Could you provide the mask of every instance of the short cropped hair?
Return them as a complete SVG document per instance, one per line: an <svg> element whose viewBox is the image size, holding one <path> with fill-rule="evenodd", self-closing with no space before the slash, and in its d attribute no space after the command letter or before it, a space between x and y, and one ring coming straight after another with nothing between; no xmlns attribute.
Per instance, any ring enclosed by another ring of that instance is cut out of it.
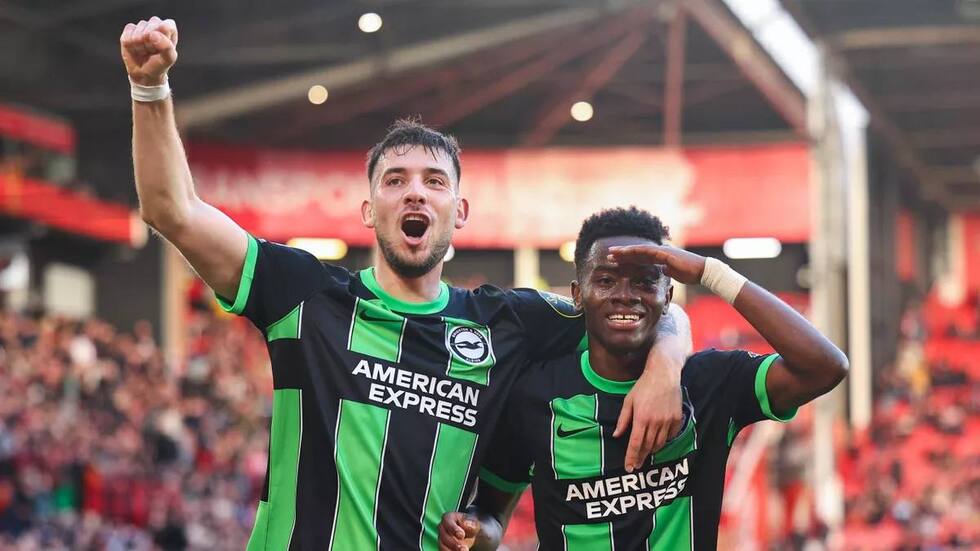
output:
<svg viewBox="0 0 980 551"><path fill-rule="evenodd" d="M373 146L368 154L367 169L369 181L373 179L374 172L381 157L384 153L390 150L405 152L416 146L422 146L427 153L432 153L437 150L444 152L451 160L456 173L457 184L461 176L460 155L461 149L456 139L451 135L444 134L425 125L417 118L398 119L389 129L383 140Z"/></svg>
<svg viewBox="0 0 980 551"><path fill-rule="evenodd" d="M576 274L581 279L589 253L593 245L597 240L610 237L625 236L631 236L649 240L659 245L669 238L669 231L659 218L644 210L632 206L628 208L616 208L603 210L591 216L583 222L576 243L574 260L576 268Z"/></svg>

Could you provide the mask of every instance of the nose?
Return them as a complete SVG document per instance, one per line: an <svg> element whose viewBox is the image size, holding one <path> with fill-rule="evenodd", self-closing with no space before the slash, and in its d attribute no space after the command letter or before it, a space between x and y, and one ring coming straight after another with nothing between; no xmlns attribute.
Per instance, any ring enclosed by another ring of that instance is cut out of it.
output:
<svg viewBox="0 0 980 551"><path fill-rule="evenodd" d="M622 279L614 288L611 297L613 302L630 305L638 303L640 301L640 297L635 293L633 287L628 279Z"/></svg>
<svg viewBox="0 0 980 551"><path fill-rule="evenodd" d="M417 175L410 178L403 199L406 204L415 204L424 205L426 202L426 188L422 176Z"/></svg>

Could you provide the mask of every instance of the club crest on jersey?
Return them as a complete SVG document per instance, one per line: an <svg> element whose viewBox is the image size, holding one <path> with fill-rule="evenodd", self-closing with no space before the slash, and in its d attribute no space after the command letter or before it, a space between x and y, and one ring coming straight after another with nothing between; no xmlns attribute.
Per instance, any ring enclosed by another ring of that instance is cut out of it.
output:
<svg viewBox="0 0 980 551"><path fill-rule="evenodd" d="M478 365L484 363L490 355L490 344L483 334L474 328L463 326L459 326L452 329L447 338L448 346L454 355L460 359L472 365Z"/></svg>
<svg viewBox="0 0 980 551"><path fill-rule="evenodd" d="M538 294L560 315L567 318L573 318L578 317L583 313L575 307L574 301L570 298L559 294L538 290Z"/></svg>

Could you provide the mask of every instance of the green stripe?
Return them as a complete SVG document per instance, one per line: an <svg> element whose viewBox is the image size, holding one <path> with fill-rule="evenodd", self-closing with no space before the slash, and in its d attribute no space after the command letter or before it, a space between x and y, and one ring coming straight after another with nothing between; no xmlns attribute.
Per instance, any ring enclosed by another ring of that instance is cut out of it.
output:
<svg viewBox="0 0 980 551"><path fill-rule="evenodd" d="M266 548L268 525L268 502L259 500L258 506L255 518L254 526L246 546L246 551L264 551Z"/></svg>
<svg viewBox="0 0 980 551"><path fill-rule="evenodd" d="M654 529L648 541L648 549L655 551L667 549L674 550L689 550L693 548L691 497L678 497L668 505L659 507L655 510Z"/></svg>
<svg viewBox="0 0 980 551"><path fill-rule="evenodd" d="M586 478L602 475L603 456L601 428L596 420L597 406L597 395L578 395L567 399L556 399L550 402L553 414L552 429L552 464L557 479L569 479ZM559 436L559 431L572 434L565 436Z"/></svg>
<svg viewBox="0 0 980 551"><path fill-rule="evenodd" d="M375 276L375 269L372 267L359 272L362 283L379 299L394 311L410 314L416 314L420 315L437 313L445 308L449 301L449 288L445 282L440 281L440 291L438 297L432 301L419 303L412 303L399 300L382 289Z"/></svg>
<svg viewBox="0 0 980 551"><path fill-rule="evenodd" d="M756 396L763 414L769 419L782 422L787 422L794 418L799 408L794 408L786 412L773 412L769 399L767 385L767 374L769 369L775 360L779 358L779 354L772 354L764 359L757 370L756 374L754 387Z"/></svg>
<svg viewBox="0 0 980 551"><path fill-rule="evenodd" d="M339 551L376 549L378 536L375 521L377 497L390 411L376 406L341 399L335 446L335 456L338 478L338 497L330 548Z"/></svg>
<svg viewBox="0 0 980 551"><path fill-rule="evenodd" d="M258 242L253 236L247 235L248 240L246 254L237 292L233 303L229 303L226 299L216 295L217 302L224 311L239 315L244 311L252 284L258 251Z"/></svg>
<svg viewBox="0 0 980 551"><path fill-rule="evenodd" d="M512 482L505 480L486 468L482 468L479 473L479 478L491 486L501 491L508 493L520 493L526 488L529 482Z"/></svg>
<svg viewBox="0 0 980 551"><path fill-rule="evenodd" d="M496 363L492 345L491 334L488 327L467 320L445 317L446 330L445 335L446 347L449 352L449 362L447 370L447 375L453 378L466 380L483 385L489 385L490 371ZM453 350L450 340L454 330L460 327L467 327L479 333L483 338L486 344L486 358L482 361L475 363L468 361Z"/></svg>
<svg viewBox="0 0 980 551"><path fill-rule="evenodd" d="M354 308L349 336L348 350L376 358L396 363L400 361L402 341L406 321L404 317L391 311L379 300L362 300L358 299Z"/></svg>
<svg viewBox="0 0 980 551"><path fill-rule="evenodd" d="M648 539L648 547L651 551L664 549L679 550L688 550L693 549L692 497L687 496L676 498L671 502L656 509L651 533ZM659 463L678 460L697 449L697 432L696 419L691 413L688 417L687 425L682 434L675 438L659 452L654 455L654 463ZM692 483L690 476L686 483Z"/></svg>
<svg viewBox="0 0 980 551"><path fill-rule="evenodd" d="M303 304L302 302L285 316L268 327L266 331L266 337L268 342L281 339L299 339L302 315Z"/></svg>
<svg viewBox="0 0 980 551"><path fill-rule="evenodd" d="M733 418L730 418L729 422L727 438L727 443L728 447L731 447L739 431L736 427Z"/></svg>
<svg viewBox="0 0 980 551"><path fill-rule="evenodd" d="M463 430L453 426L440 423L437 430L430 468L428 485L422 519L423 530L420 539L420 546L425 551L437 551L439 547L438 540L438 526L444 513L459 510L462 502L465 486L477 441L477 434Z"/></svg>
<svg viewBox="0 0 980 551"><path fill-rule="evenodd" d="M611 523L568 525L562 526L562 530L565 542L565 549L568 551L612 551L613 547L612 538L612 527Z"/></svg>
<svg viewBox="0 0 980 551"><path fill-rule="evenodd" d="M274 391L270 449L268 503L260 501L256 516L255 524L246 550L255 551L270 549L285 549L289 546L295 524L298 470L302 437L302 391L298 389L278 389Z"/></svg>
<svg viewBox="0 0 980 551"><path fill-rule="evenodd" d="M653 455L652 460L654 464L677 460L694 451L696 444L696 439L695 420L693 416L689 416L683 432L672 439L662 448Z"/></svg>

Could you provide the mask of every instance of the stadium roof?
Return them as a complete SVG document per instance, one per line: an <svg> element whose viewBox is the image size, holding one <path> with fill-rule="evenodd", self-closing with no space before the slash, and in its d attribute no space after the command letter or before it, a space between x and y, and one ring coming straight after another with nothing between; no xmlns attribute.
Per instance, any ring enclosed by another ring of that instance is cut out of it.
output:
<svg viewBox="0 0 980 551"><path fill-rule="evenodd" d="M180 61L171 76L184 128L193 139L294 147L360 147L372 143L394 118L414 113L457 134L466 146L541 144L654 144L663 141L664 86L671 10L668 2L653 0L288 0L279 2L122 0L56 1L0 0L0 97L27 102L66 116L80 125L97 125L106 117L124 116L129 107L116 40L125 22L156 15L177 19L180 29ZM700 23L686 24L686 56L683 73L683 140L698 143L792 138L791 125L765 98ZM567 107L581 98L592 101L596 116L586 124L572 122ZM369 34L358 31L358 19L364 12L377 12L384 18L381 31ZM318 82L329 88L329 98L322 106L309 103L306 90ZM723 13L722 25L738 22L719 2L705 1L706 14Z"/></svg>
<svg viewBox="0 0 980 551"><path fill-rule="evenodd" d="M907 168L921 175L925 191L951 208L977 207L980 203L980 93L980 0L780 0L814 40L824 44L838 61L838 68L871 114L871 123Z"/></svg>
<svg viewBox="0 0 980 551"><path fill-rule="evenodd" d="M415 114L458 135L465 146L661 144L665 138L665 104L673 103L667 82L675 11L668 0L289 0L277 2L133 0L48 1L0 0L0 98L22 102L67 117L78 126L82 138L104 128L118 134L128 119L128 102L116 40L124 24L153 14L176 19L181 29L180 59L172 77L183 129L192 139L282 147L361 148L372 143L395 117ZM779 0L814 40L827 46L854 92L870 111L872 126L931 196L953 207L980 204L977 168L980 69L980 0ZM674 26L685 45L683 59L682 143L697 144L802 139L805 125L804 96L749 36L729 6L742 0L686 0L687 24ZM568 115L568 106L581 99L592 101L595 117L579 124ZM369 11L379 13L384 22L379 32L360 32L357 19ZM306 93L313 84L324 84L330 96L322 105L311 104Z"/></svg>

